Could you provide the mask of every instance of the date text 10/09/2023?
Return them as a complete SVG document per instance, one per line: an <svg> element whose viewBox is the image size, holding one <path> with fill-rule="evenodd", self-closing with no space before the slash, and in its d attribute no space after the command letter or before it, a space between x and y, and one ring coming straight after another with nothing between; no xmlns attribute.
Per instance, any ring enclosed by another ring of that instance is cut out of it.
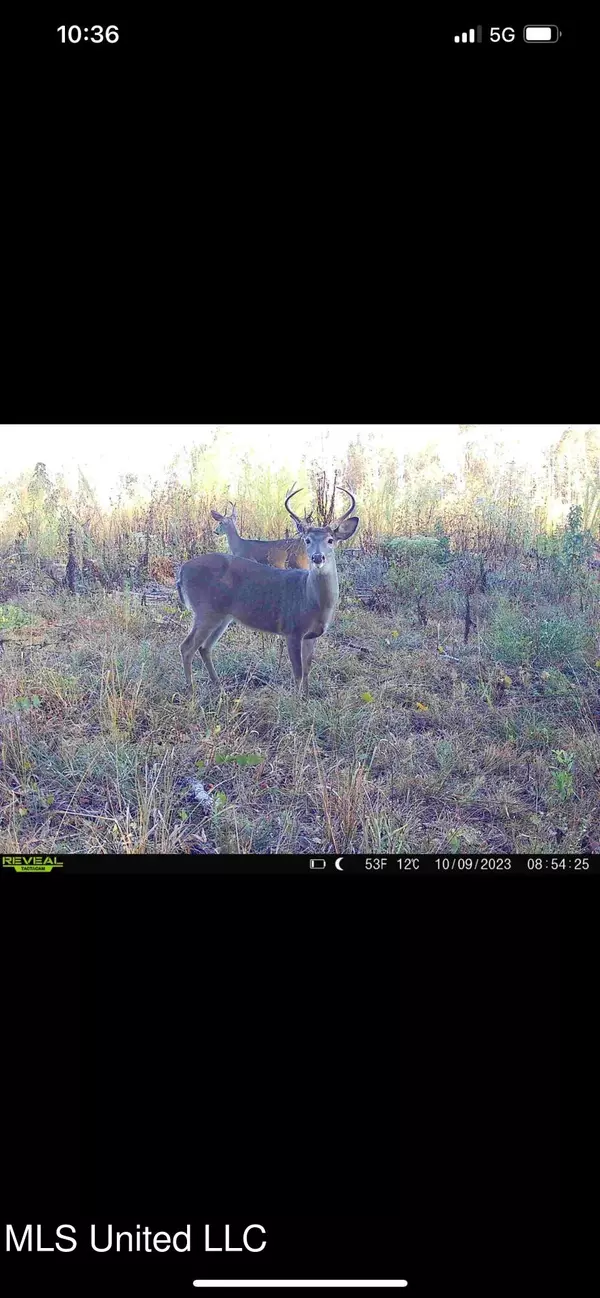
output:
<svg viewBox="0 0 600 1298"><path fill-rule="evenodd" d="M495 857L486 856L476 857L467 856L455 857L444 856L442 857L429 857L426 862L416 857L397 858L393 859L385 857L366 857L365 862L365 870L382 870L394 864L402 871L418 870L427 865L426 873L446 872L450 870L465 871L487 871L510 871L518 863L509 856ZM527 872L549 870L553 871L590 870L590 861L588 857L565 856L561 857L518 857L519 873L523 873L523 866Z"/></svg>

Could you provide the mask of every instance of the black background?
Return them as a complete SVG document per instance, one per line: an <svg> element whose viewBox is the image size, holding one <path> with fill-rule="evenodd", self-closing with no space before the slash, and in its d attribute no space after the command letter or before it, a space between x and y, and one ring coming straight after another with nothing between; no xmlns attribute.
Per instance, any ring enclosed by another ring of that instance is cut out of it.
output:
<svg viewBox="0 0 600 1298"><path fill-rule="evenodd" d="M588 328L595 263L592 196L598 16L575 17L572 6L559 20L565 37L553 47L453 45L453 32L487 17L454 11L441 18L403 9L400 25L390 12L330 14L312 8L275 18L268 9L177 11L164 15L109 12L123 34L117 46L61 45L55 27L68 20L63 8L34 17L20 7L4 16L0 61L7 197L6 314L4 416L5 420L170 422L368 420L507 421L570 418L595 365L593 329ZM532 14L512 11L505 17L518 31ZM99 16L82 8L76 17L83 27Z"/></svg>
<svg viewBox="0 0 600 1298"><path fill-rule="evenodd" d="M58 48L48 34L64 21L132 23L118 14L16 12L4 17L1 53L7 211L3 419L17 422L418 421L556 422L594 418L593 211L590 200L595 40L569 20L560 49L455 49L433 20L403 14L401 35L377 14L326 22L321 13L210 18L193 33L189 14L141 15L119 49ZM260 1222L270 1231L266 1252L242 1262L245 1275L408 1278L410 1294L558 1294L558 1103L562 1084L569 1137L578 1114L585 1123L593 1074L586 1021L593 980L583 927L598 888L588 879L589 907L564 880L489 880L489 887L443 889L435 879L384 897L365 886L315 892L303 878L70 879L52 875L13 879L3 912L5 1214L14 1225L81 1223L77 1255L13 1256L5 1293L20 1298L60 1280L61 1292L179 1294L209 1268L204 1254L94 1258L83 1246L85 1221L175 1230L189 1223L200 1246L203 1224ZM587 1241L582 1227L568 1254L568 1293ZM559 919L567 949L559 979ZM484 19L459 13L452 30Z"/></svg>
<svg viewBox="0 0 600 1298"><path fill-rule="evenodd" d="M142 1280L149 1293L179 1292L197 1275L239 1275L407 1278L414 1295L434 1293L449 1282L456 1293L557 1292L559 913L564 892L553 877L534 889L527 880L494 879L486 891L420 879L385 907L374 889L316 892L303 878L63 880L50 899L46 875L46 898L30 877L20 893L12 887L11 924L27 937L27 959L19 963L8 1011L31 1032L28 1065L14 1077L10 1216L15 1228L40 1220L51 1233L63 1220L79 1226L77 1255L17 1256L12 1263L15 1293L30 1292L59 1270L63 1293L107 1283L119 1294ZM171 1231L192 1223L193 1255L94 1256L86 1245L89 1220L131 1230L138 1224ZM202 1251L204 1222L236 1230L257 1221L268 1230L268 1247L259 1258L207 1259Z"/></svg>

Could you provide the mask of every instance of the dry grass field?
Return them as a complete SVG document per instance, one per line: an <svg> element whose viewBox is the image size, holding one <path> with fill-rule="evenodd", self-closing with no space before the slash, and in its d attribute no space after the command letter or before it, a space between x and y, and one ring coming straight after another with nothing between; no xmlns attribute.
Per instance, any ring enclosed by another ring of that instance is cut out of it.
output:
<svg viewBox="0 0 600 1298"><path fill-rule="evenodd" d="M346 458L333 474L316 461L278 469L241 459L233 491L226 434L189 451L185 478L172 473L145 492L134 474L122 478L108 508L81 472L76 490L40 463L13 482L0 484L0 840L4 852L181 853L524 852L600 850L600 439L595 431L566 430L531 472L519 471L494 437L465 425L458 436L455 471L449 472L434 449L375 452L372 443L348 442ZM234 496L242 537L271 539L297 534L283 503L294 477L303 479L297 507L322 527L348 505L338 486L352 487L361 524L350 542L336 546L341 602L329 633L317 641L307 702L297 696L287 655L277 639L232 624L213 652L223 691L212 687L198 654L193 662L194 697L186 692L179 648L192 623L175 598L175 575L181 561L228 545L214 525Z"/></svg>
<svg viewBox="0 0 600 1298"><path fill-rule="evenodd" d="M517 565L488 577L469 599L468 637L465 643L465 575L424 581L422 561L381 569L346 557L340 548L341 603L333 628L317 645L308 702L298 699L286 651L280 659L279 641L233 624L213 654L224 688L215 692L197 655L194 661L195 697L185 692L179 646L191 623L174 598L142 605L138 591L28 591L5 597L0 609L0 836L4 852L167 853L406 852L564 852L595 849L600 831L600 584L594 572L578 582L563 582Z"/></svg>

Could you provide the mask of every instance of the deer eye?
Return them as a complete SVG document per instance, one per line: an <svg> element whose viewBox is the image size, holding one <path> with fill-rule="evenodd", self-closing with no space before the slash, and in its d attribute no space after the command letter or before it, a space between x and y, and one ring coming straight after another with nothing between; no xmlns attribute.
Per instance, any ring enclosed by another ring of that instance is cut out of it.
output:
<svg viewBox="0 0 600 1298"><path fill-rule="evenodd" d="M311 543L311 539L310 537L306 537L305 540L306 545L309 546Z"/></svg>
<svg viewBox="0 0 600 1298"><path fill-rule="evenodd" d="M328 538L328 543L329 545L333 545L333 538L329 537L331 538Z"/></svg>

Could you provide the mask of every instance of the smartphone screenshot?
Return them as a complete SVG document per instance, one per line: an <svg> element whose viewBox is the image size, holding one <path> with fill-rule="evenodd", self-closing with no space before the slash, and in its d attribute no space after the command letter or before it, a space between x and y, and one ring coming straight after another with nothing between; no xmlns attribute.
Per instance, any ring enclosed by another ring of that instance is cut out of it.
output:
<svg viewBox="0 0 600 1298"><path fill-rule="evenodd" d="M600 866L600 429L595 391L590 163L595 26L558 13L421 15L389 12L245 9L23 12L8 19L2 44L7 213L0 477L0 837L5 1005L3 1288L13 1298L43 1293L181 1296L230 1292L406 1292L408 1298L573 1294L587 1236L580 1202L579 1244L565 1241L564 1186L578 1185L576 1121L589 1122L591 939Z"/></svg>

